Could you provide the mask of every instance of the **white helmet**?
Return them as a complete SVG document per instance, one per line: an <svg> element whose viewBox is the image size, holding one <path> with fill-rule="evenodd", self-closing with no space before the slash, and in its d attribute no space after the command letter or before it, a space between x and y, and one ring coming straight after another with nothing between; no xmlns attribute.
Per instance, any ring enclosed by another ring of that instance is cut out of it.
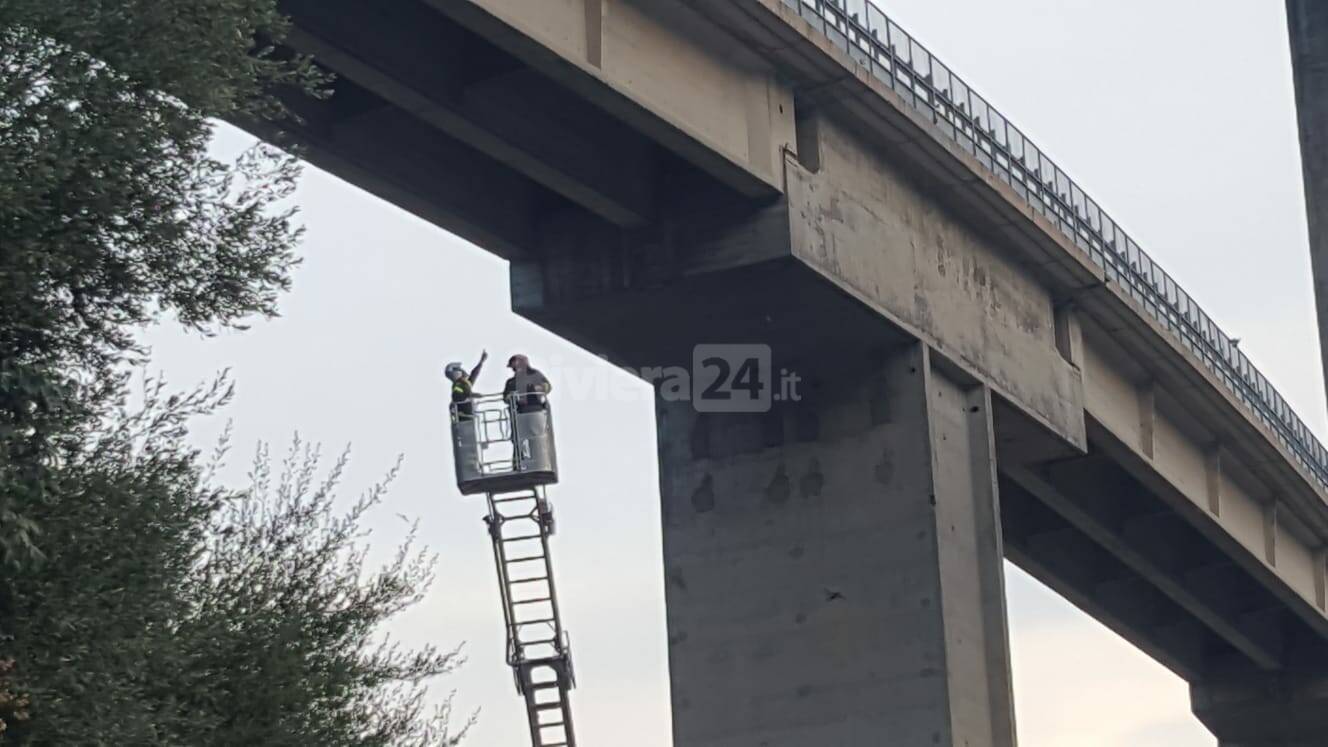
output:
<svg viewBox="0 0 1328 747"><path fill-rule="evenodd" d="M451 362L446 365L444 371L446 377L450 380L455 381L459 379L465 374L465 370L460 362Z"/></svg>

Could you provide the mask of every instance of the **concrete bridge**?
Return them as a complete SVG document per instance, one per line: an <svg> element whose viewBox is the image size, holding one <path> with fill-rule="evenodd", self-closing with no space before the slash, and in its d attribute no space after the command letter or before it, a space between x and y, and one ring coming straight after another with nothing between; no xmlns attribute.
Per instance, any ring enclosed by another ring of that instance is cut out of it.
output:
<svg viewBox="0 0 1328 747"><path fill-rule="evenodd" d="M305 123L292 133L316 164L511 261L513 309L564 337L630 367L691 366L696 343L761 343L772 347L773 367L802 375L802 398L776 401L768 412L718 413L656 398L674 726L678 745L1014 745L1002 557L1009 558L1192 683L1193 710L1226 746L1328 745L1328 454L1268 382L1186 293L1097 204L1012 123L880 11L857 0L284 0L297 25L290 42L339 74L334 98L297 104Z"/></svg>

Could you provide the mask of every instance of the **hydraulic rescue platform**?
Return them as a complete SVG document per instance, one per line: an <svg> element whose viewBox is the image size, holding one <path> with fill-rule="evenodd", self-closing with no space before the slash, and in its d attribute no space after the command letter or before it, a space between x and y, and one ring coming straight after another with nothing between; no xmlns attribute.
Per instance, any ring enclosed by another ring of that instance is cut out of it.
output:
<svg viewBox="0 0 1328 747"><path fill-rule="evenodd" d="M562 627L548 542L555 529L552 507L545 494L545 486L558 482L551 409L543 396L525 401L493 395L473 397L469 402L451 405L451 421L458 485L463 495L486 494L487 506L486 523L492 542L506 629L506 658L514 673L517 691L525 700L533 747L575 747L569 694L575 683L568 633Z"/></svg>

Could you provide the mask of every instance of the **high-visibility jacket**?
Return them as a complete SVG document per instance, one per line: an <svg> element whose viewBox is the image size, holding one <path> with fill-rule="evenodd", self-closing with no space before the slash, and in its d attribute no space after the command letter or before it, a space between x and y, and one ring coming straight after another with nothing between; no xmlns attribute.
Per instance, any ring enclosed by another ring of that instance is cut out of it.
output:
<svg viewBox="0 0 1328 747"><path fill-rule="evenodd" d="M467 379L460 379L453 382L452 393L452 401L456 412L459 417L473 417L473 406L471 399L473 392L472 384Z"/></svg>

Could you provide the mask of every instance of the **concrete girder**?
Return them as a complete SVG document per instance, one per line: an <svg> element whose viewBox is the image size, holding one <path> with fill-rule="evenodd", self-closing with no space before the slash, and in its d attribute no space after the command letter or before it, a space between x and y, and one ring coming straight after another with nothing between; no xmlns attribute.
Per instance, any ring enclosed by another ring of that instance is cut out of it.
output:
<svg viewBox="0 0 1328 747"><path fill-rule="evenodd" d="M634 3L609 5L603 0L526 4L519 0L421 0L426 4L494 43L741 194L754 198L771 198L780 192L778 159L793 137L793 100L780 87L767 62L680 4L652 3L646 13ZM695 73L669 91L652 88L650 83L673 79L656 73L647 66L619 70L635 61L622 53L663 53L659 63ZM731 95L722 100L702 100L697 85L725 79ZM725 142L722 121L742 132L742 146Z"/></svg>
<svg viewBox="0 0 1328 747"><path fill-rule="evenodd" d="M1132 577L1135 573L1003 473L1000 484L1003 531L1007 558L1110 629L1183 678L1193 681L1205 671L1211 652L1226 645L1202 625L1187 619L1186 612L1154 587L1136 585L1136 593L1144 597L1097 595L1098 588Z"/></svg>
<svg viewBox="0 0 1328 747"><path fill-rule="evenodd" d="M390 4L368 13L358 6L353 14L340 3L285 0L281 6L296 22L287 44L383 98L387 103L418 118L540 184L619 225L640 225L651 219L656 161L653 144L587 103L576 105L554 82L512 58L494 74L475 80L476 58L506 55L496 48L472 50L479 42L438 12L414 3Z"/></svg>
<svg viewBox="0 0 1328 747"><path fill-rule="evenodd" d="M1310 600L1299 594L1278 578L1275 569L1266 564L1263 552L1253 552L1213 520L1213 516L1159 472L1155 463L1144 458L1134 449L1122 442L1108 429L1090 418L1089 425L1090 439L1097 450L1131 476L1148 494L1156 496L1162 504L1182 518L1187 526L1205 539L1201 546L1207 548L1208 554L1201 562L1211 562L1216 554L1221 560L1235 562L1248 577L1255 580L1299 620L1324 639L1328 639L1328 617Z"/></svg>
<svg viewBox="0 0 1328 747"><path fill-rule="evenodd" d="M536 222L545 198L534 183L500 163L427 125L417 118L391 107L375 108L345 116L329 102L302 102L298 105L302 123L287 123L279 130L266 123L236 120L235 124L266 140L298 146L300 155L314 165L416 215L510 260L528 256L537 245ZM340 81L342 89L352 84Z"/></svg>
<svg viewBox="0 0 1328 747"><path fill-rule="evenodd" d="M1076 470L1074 462L1058 463L1056 471L1031 469L1018 466L1002 466L1004 473L1060 515L1068 522L1157 588L1263 669L1277 669L1282 661L1281 641L1267 630L1250 629L1240 615L1229 609L1229 601L1197 589L1192 572L1178 574L1156 560L1155 550L1139 543L1119 527L1129 517L1112 517L1107 515L1118 502L1104 490L1100 481L1091 479L1058 480L1055 474ZM1229 564L1228 571L1237 570L1235 564Z"/></svg>

